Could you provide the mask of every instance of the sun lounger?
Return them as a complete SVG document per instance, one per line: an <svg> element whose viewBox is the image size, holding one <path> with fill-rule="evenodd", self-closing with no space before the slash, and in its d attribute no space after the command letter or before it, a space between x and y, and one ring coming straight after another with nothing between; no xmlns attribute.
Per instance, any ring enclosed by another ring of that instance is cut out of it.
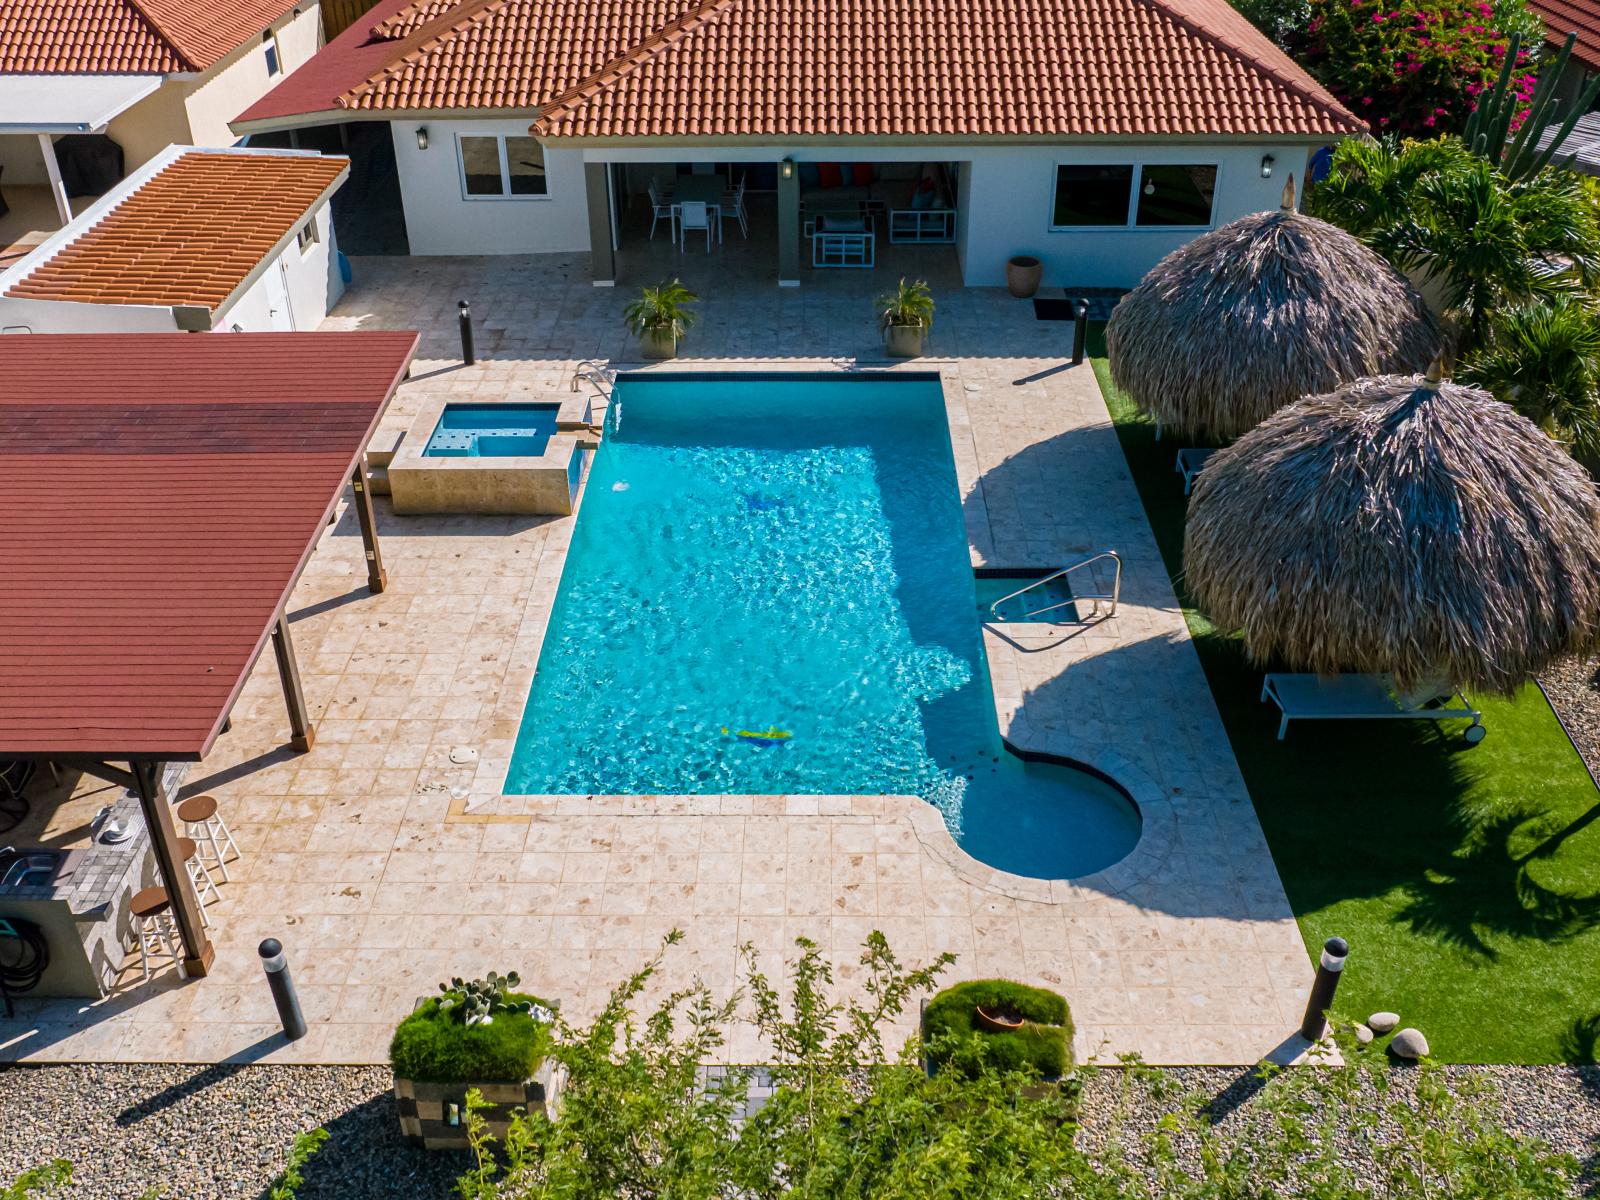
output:
<svg viewBox="0 0 1600 1200"><path fill-rule="evenodd" d="M1334 719L1417 719L1428 720L1469 719L1472 723L1464 733L1468 743L1477 744L1486 734L1480 711L1473 708L1459 690L1437 695L1419 702L1399 695L1386 676L1357 674L1319 676L1312 674L1267 674L1260 699L1275 701L1282 714L1277 737L1282 741L1291 720Z"/></svg>
<svg viewBox="0 0 1600 1200"><path fill-rule="evenodd" d="M1185 448L1177 452L1175 470L1183 476L1184 495L1189 495L1195 480L1211 457L1217 452L1213 449Z"/></svg>

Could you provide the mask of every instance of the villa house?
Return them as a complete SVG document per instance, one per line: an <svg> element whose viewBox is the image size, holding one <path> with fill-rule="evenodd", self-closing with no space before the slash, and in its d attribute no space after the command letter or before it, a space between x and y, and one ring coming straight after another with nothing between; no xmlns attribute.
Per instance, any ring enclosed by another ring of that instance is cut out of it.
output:
<svg viewBox="0 0 1600 1200"><path fill-rule="evenodd" d="M411 253L426 255L589 253L596 286L629 277L630 249L672 233L683 199L711 204L724 237L764 247L779 285L797 285L808 270L872 266L881 242L952 256L967 285L1000 284L1011 255L1040 257L1046 285L1126 286L1195 233L1278 203L1285 174L1302 174L1311 152L1365 126L1222 0L510 0L384 0L231 124L254 142L362 131L382 146L381 163L355 166L351 188L364 192L362 169L391 171Z"/></svg>
<svg viewBox="0 0 1600 1200"><path fill-rule="evenodd" d="M0 249L29 231L60 228L71 220L77 198L102 195L109 186L172 145L229 146L237 140L226 121L315 54L322 41L318 0L0 0Z"/></svg>

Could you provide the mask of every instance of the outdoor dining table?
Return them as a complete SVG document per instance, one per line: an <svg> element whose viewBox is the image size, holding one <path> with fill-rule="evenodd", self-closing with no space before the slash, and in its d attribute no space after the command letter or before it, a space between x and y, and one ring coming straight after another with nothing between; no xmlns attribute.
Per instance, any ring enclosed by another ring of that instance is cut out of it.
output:
<svg viewBox="0 0 1600 1200"><path fill-rule="evenodd" d="M708 216L714 228L717 241L722 242L722 232L720 214L722 198L727 190L727 179L719 174L678 176L673 182L672 204L675 241L679 235L678 224L682 202L706 202L708 209Z"/></svg>

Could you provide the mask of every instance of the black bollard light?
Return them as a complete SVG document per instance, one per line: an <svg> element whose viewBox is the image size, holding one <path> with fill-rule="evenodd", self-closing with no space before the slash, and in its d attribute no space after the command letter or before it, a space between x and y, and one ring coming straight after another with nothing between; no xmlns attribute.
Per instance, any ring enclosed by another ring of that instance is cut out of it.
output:
<svg viewBox="0 0 1600 1200"><path fill-rule="evenodd" d="M1324 944L1300 1031L1301 1036L1312 1042L1320 1040L1327 1031L1326 1015L1332 1007L1335 994L1348 954L1348 945L1345 939L1331 936Z"/></svg>
<svg viewBox="0 0 1600 1200"><path fill-rule="evenodd" d="M465 365L470 366L475 365L475 351L472 321L469 303L461 300L458 305L459 325L462 350L462 357Z"/></svg>
<svg viewBox="0 0 1600 1200"><path fill-rule="evenodd" d="M1076 366L1083 362L1085 357L1088 316L1090 306L1088 299L1080 298L1075 304L1072 362Z"/></svg>
<svg viewBox="0 0 1600 1200"><path fill-rule="evenodd" d="M277 939L269 938L262 941L258 949L285 1036L291 1041L298 1040L306 1035L307 1027L289 970L284 949Z"/></svg>

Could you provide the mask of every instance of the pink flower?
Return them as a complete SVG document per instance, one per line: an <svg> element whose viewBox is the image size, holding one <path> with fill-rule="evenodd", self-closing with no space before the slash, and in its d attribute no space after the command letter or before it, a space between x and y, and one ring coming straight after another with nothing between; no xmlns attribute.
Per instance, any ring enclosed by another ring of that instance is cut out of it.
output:
<svg viewBox="0 0 1600 1200"><path fill-rule="evenodd" d="M1436 125L1436 118L1431 115L1424 119L1423 124L1430 127Z"/></svg>

